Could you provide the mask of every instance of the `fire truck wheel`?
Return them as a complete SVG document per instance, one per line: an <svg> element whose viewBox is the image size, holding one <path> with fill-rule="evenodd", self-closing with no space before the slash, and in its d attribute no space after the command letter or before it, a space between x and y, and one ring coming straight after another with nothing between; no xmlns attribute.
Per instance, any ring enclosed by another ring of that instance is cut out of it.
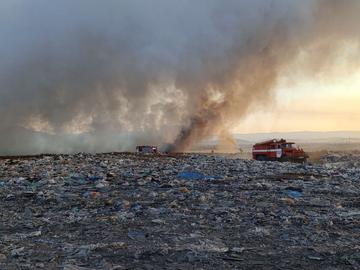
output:
<svg viewBox="0 0 360 270"><path fill-rule="evenodd" d="M266 161L267 159L267 157L263 155L258 155L256 158L256 160L261 161Z"/></svg>

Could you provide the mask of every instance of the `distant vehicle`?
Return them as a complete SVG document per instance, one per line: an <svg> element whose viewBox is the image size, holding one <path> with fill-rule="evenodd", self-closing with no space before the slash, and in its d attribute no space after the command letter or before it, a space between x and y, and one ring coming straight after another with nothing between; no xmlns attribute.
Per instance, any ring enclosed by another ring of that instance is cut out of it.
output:
<svg viewBox="0 0 360 270"><path fill-rule="evenodd" d="M158 148L155 146L151 146L146 145L142 146L137 146L136 148L136 152L140 154L157 154L158 152Z"/></svg>
<svg viewBox="0 0 360 270"><path fill-rule="evenodd" d="M262 142L254 144L252 151L253 159L261 161L279 161L302 162L306 162L308 156L302 148L296 147L294 142L288 142L283 139L278 140L276 139Z"/></svg>

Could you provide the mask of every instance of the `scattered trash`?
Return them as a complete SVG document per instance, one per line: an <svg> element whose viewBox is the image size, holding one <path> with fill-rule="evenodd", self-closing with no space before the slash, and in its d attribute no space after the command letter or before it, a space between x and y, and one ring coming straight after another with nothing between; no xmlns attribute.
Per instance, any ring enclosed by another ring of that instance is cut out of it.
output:
<svg viewBox="0 0 360 270"><path fill-rule="evenodd" d="M179 188L179 191L183 193L187 193L190 192L188 188L184 187L180 187L182 188Z"/></svg>
<svg viewBox="0 0 360 270"><path fill-rule="evenodd" d="M96 176L92 176L88 177L89 180L94 181L98 181L104 179L102 177Z"/></svg>
<svg viewBox="0 0 360 270"><path fill-rule="evenodd" d="M240 253L244 253L242 252L246 249L244 247L238 248L240 247L234 247L230 250L233 252Z"/></svg>
<svg viewBox="0 0 360 270"><path fill-rule="evenodd" d="M209 176L199 172L193 171L182 171L184 172L180 172L177 176L178 179L189 180L214 180L221 179L221 177L217 176Z"/></svg>
<svg viewBox="0 0 360 270"><path fill-rule="evenodd" d="M309 256L307 257L311 260L315 260L319 261L323 260L323 258L315 256Z"/></svg>
<svg viewBox="0 0 360 270"><path fill-rule="evenodd" d="M298 198L302 196L302 189L290 187L287 187L286 190L287 195L292 198Z"/></svg>
<svg viewBox="0 0 360 270"><path fill-rule="evenodd" d="M26 158L0 159L0 269L130 269L273 269L316 269L320 267L328 269L343 269L350 265L354 269L359 265L358 250L358 223L360 215L360 155L331 154L322 158L319 164L306 165L293 163L265 162L238 159L224 155L185 154L177 156L141 155L120 153L100 154L55 155Z"/></svg>
<svg viewBox="0 0 360 270"><path fill-rule="evenodd" d="M17 257L21 255L22 255L25 248L24 247L20 247L22 248L19 248L11 250L11 256L13 257Z"/></svg>
<svg viewBox="0 0 360 270"><path fill-rule="evenodd" d="M146 236L143 232L136 231L132 231L128 233L128 237L132 239L133 240L145 240Z"/></svg>
<svg viewBox="0 0 360 270"><path fill-rule="evenodd" d="M289 190L287 192L288 196L293 198L297 198L302 196L302 193L297 191Z"/></svg>
<svg viewBox="0 0 360 270"><path fill-rule="evenodd" d="M0 252L0 263L6 261L7 257L5 254L1 254Z"/></svg>
<svg viewBox="0 0 360 270"><path fill-rule="evenodd" d="M203 180L205 179L205 175L201 173L197 172L182 172L178 174L177 178L187 180Z"/></svg>
<svg viewBox="0 0 360 270"><path fill-rule="evenodd" d="M290 205L294 205L295 203L296 202L292 199L290 198L281 198L281 202L282 201L287 204Z"/></svg>

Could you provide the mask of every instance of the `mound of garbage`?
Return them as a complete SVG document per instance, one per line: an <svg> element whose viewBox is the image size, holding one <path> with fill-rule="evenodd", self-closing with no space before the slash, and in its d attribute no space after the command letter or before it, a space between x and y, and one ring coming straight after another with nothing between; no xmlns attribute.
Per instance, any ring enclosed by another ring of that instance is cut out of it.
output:
<svg viewBox="0 0 360 270"><path fill-rule="evenodd" d="M360 267L359 227L360 223L360 167L356 165L360 159L352 157L324 157L321 164L314 165L244 160L225 156L192 154L169 156L148 156L120 153L102 154L46 155L35 157L10 158L0 159L0 269L63 269L67 270L102 269L242 269L356 269Z"/></svg>

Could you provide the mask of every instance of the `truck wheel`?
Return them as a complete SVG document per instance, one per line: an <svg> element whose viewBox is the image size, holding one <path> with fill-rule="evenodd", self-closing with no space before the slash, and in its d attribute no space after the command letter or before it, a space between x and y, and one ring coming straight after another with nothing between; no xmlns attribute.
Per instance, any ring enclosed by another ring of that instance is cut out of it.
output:
<svg viewBox="0 0 360 270"><path fill-rule="evenodd" d="M256 160L261 161L266 161L267 160L266 156L262 155L258 155L256 158Z"/></svg>

